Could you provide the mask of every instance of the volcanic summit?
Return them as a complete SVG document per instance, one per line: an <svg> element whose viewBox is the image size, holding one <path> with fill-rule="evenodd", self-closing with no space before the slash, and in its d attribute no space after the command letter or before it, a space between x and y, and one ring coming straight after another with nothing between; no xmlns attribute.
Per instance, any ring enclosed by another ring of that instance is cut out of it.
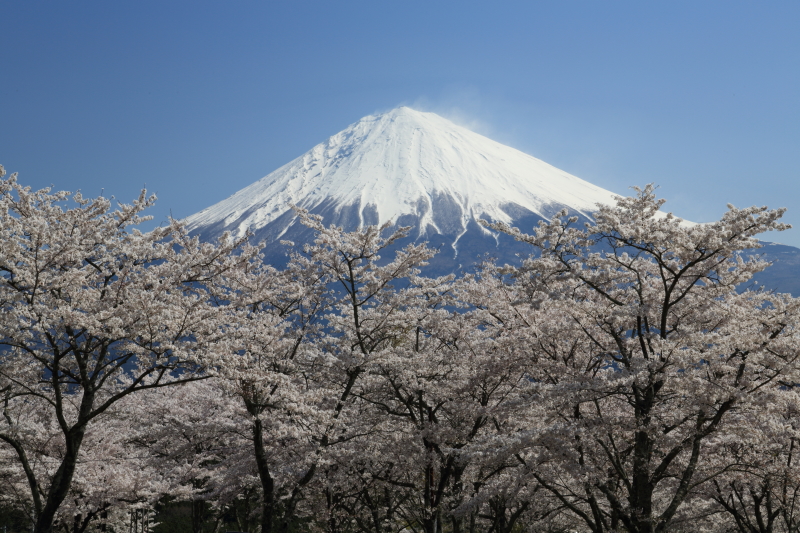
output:
<svg viewBox="0 0 800 533"><path fill-rule="evenodd" d="M326 224L332 223L349 229L388 221L413 227L412 239L435 242L446 256L456 257L467 241L489 239L496 247L496 235L474 222L479 218L510 223L547 219L563 208L588 220L598 203L614 203L614 194L556 168L534 157L461 127L433 113L400 107L386 113L367 116L290 162L228 198L185 219L189 230L205 239L212 239L227 231L239 236L250 230L256 239L272 243L279 239L295 240L302 231L290 206L296 205L323 216Z"/></svg>

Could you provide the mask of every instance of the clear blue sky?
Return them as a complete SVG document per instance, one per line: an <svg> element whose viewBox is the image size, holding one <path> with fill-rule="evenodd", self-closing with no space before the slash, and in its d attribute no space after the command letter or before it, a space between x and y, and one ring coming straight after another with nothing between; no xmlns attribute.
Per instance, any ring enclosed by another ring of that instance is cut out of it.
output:
<svg viewBox="0 0 800 533"><path fill-rule="evenodd" d="M799 228L766 238L800 247L800 7L800 2L468 2L234 1L41 2L28 0L0 3L0 162L26 184L110 195L128 201L145 185L160 196L155 218L184 217L223 198L272 171L363 116L403 104L438 112L598 185L623 194L632 184L658 183L670 209L690 220L707 221L719 216L727 203L790 208L786 219Z"/></svg>

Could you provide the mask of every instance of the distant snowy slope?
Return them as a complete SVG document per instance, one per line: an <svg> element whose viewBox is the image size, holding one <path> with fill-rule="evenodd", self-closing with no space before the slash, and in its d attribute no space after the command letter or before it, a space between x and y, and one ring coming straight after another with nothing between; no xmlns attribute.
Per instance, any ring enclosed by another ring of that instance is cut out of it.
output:
<svg viewBox="0 0 800 533"><path fill-rule="evenodd" d="M282 237L295 221L290 205L294 204L325 216L326 222L348 227L392 221L416 226L416 238L445 235L453 248L478 218L509 222L529 216L547 218L563 207L588 218L598 203L613 203L614 194L556 168L540 160L459 126L435 114L401 107L383 114L367 116L296 159L228 198L186 219L189 230L211 238L227 230L242 236L248 229L269 241Z"/></svg>

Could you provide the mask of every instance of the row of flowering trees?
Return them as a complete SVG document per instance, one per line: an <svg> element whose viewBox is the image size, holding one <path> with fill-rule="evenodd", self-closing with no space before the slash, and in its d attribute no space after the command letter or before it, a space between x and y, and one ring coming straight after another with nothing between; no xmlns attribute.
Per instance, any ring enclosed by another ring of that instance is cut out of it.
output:
<svg viewBox="0 0 800 533"><path fill-rule="evenodd" d="M747 254L761 232L785 229L780 210L731 208L718 222L694 226L663 214L650 186L597 211L594 226L581 228L564 213L528 234L501 224L486 225L530 244L532 255L516 266L485 264L470 275L430 279L419 272L435 252L423 244L396 249L407 230L383 226L346 232L298 209L298 217L317 234L314 242L293 253L282 271L262 263L259 248L227 237L212 245L187 236L178 221L144 234L134 228L153 199L142 194L133 204L113 208L107 199L21 187L13 175L0 181L0 505L26 513L35 533L125 530L136 512L169 501L191 501L193 533L235 529L252 532L568 532L790 532L800 530L800 469L797 464L800 302L790 296L740 288L768 264Z"/></svg>

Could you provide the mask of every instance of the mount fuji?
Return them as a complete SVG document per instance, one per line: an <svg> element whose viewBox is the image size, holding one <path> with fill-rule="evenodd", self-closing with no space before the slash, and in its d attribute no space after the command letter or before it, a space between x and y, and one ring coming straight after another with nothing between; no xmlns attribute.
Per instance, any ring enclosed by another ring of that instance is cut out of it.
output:
<svg viewBox="0 0 800 533"><path fill-rule="evenodd" d="M367 116L280 168L228 198L185 219L188 230L204 239L214 239L227 230L237 237L251 230L255 240L264 240L269 245L283 239L302 241L306 230L298 221L290 205L296 205L323 216L325 223L339 225L347 229L390 221L398 225L413 226L412 239L430 241L440 248L440 255L463 264L472 263L477 256L472 252L496 250L501 237L477 224L479 218L518 224L547 219L563 208L587 220L598 203L613 203L615 194L582 180L529 155L468 130L434 114L401 107L383 114Z"/></svg>
<svg viewBox="0 0 800 533"><path fill-rule="evenodd" d="M534 157L461 127L435 114L401 107L385 113L367 116L232 196L185 219L188 231L204 240L214 240L227 230L237 237L252 232L254 242L266 241L265 258L276 266L286 261L286 249L277 242L284 239L301 243L312 238L310 230L300 224L291 206L295 205L322 216L325 224L336 224L350 231L361 226L388 222L413 227L409 240L426 241L440 250L430 265L435 273L456 272L489 254L502 262L515 262L517 253L530 254L530 249L504 235L498 235L478 224L477 220L503 221L529 231L536 223L564 209L588 222L598 203L614 204L615 194L558 169ZM800 266L800 250L787 246L773 251L795 265L793 272Z"/></svg>

